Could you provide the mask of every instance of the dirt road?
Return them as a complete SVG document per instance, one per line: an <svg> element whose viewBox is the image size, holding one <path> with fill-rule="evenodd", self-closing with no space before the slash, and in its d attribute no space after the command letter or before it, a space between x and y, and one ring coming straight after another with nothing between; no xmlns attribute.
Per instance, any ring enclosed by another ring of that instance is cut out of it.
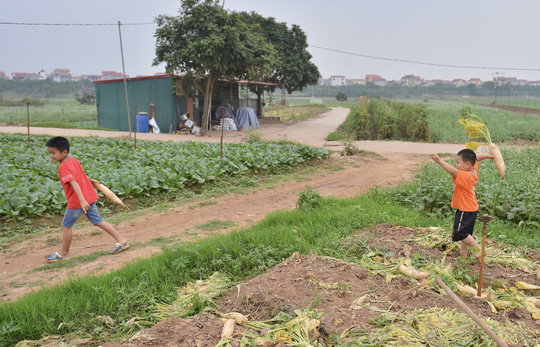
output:
<svg viewBox="0 0 540 347"><path fill-rule="evenodd" d="M358 147L382 154L350 157L335 156L330 163L296 180L283 181L274 187L248 189L242 193L225 195L204 200L194 200L159 213L151 210L126 213L115 225L130 241L132 248L125 252L110 256L102 256L89 263L83 263L70 267L31 272L29 271L46 264L44 257L59 250L61 239L60 225L41 235L9 245L0 255L0 294L6 300L12 300L32 290L64 280L74 275L97 274L121 267L123 263L161 251L159 247L151 245L149 241L158 237L171 237L175 242L196 240L216 234L229 232L231 228L210 232L197 229L197 225L215 220L235 222L237 228L246 227L264 218L268 213L278 210L289 210L294 208L300 191L309 185L324 196L351 197L362 193L375 185L385 188L397 185L410 179L412 175L429 156L424 153L441 152L456 152L462 145L419 144L391 142L360 141ZM339 143L327 143L324 138L341 124L347 115L348 109L337 108L316 118L291 125L286 124L264 125L259 130L265 138L286 139L315 146L325 146L334 150L339 149ZM109 249L114 245L111 238L83 220L74 227L74 236L70 256L75 257ZM80 136L125 137L127 133L65 129L31 128L31 133L36 134ZM175 141L191 140L220 141L219 134L214 133L208 137L197 137L193 135L138 134L139 139L155 139ZM240 142L246 134L242 132L228 132L224 138L229 142ZM0 127L0 132L25 132L27 128Z"/></svg>

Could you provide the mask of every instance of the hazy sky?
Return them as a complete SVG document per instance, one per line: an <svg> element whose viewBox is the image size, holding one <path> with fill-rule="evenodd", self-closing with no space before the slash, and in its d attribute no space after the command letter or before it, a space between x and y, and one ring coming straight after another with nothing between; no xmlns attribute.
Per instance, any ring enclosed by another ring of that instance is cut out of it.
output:
<svg viewBox="0 0 540 347"><path fill-rule="evenodd" d="M300 25L307 35L308 44L362 55L449 65L484 67L497 67L497 69L471 69L442 67L381 60L329 51L313 47L308 48L323 77L334 75L344 75L348 78L364 78L366 74L378 74L389 80L400 79L403 75L412 74L428 79L480 78L489 81L496 71L505 76L531 80L540 80L540 0L335 0L329 1L307 0L225 0L225 8L237 11L254 11L282 22ZM107 70L122 71L118 29L117 25L105 26L29 26L0 24L0 70L9 75L13 72L38 72L43 68L48 74L56 68L69 68L72 74L99 74ZM177 15L180 0L2 0L0 22L108 24L125 23L152 23L159 14ZM148 75L164 71L164 66L152 66L155 50L155 24L122 26L122 34L126 72L129 76ZM511 71L502 68L536 69L538 71Z"/></svg>

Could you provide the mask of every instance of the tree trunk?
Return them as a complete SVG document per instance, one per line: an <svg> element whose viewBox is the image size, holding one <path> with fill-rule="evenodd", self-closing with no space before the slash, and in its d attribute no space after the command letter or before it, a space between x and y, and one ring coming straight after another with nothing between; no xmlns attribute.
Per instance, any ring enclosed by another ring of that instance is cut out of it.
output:
<svg viewBox="0 0 540 347"><path fill-rule="evenodd" d="M212 95L211 94L211 90L212 78L211 73L210 73L207 78L205 89L203 107L203 112L201 120L201 135L206 135L208 131L208 112L210 105Z"/></svg>
<svg viewBox="0 0 540 347"><path fill-rule="evenodd" d="M264 117L262 101L262 95L264 91L265 90L257 86L257 93L256 93L258 98L257 107L258 108L257 113L259 118L263 118Z"/></svg>

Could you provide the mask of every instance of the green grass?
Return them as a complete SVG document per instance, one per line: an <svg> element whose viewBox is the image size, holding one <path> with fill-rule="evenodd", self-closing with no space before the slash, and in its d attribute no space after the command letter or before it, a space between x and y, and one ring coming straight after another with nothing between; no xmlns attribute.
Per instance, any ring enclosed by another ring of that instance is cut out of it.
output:
<svg viewBox="0 0 540 347"><path fill-rule="evenodd" d="M496 143L516 140L520 139L534 141L540 141L540 117L537 115L525 115L496 109L485 106L479 106L471 105L472 112L482 118L485 122L490 131L492 139ZM433 142L463 143L467 142L467 137L462 125L459 122L460 116L459 109L470 104L465 102L431 102L427 104L428 110L428 122Z"/></svg>
<svg viewBox="0 0 540 347"><path fill-rule="evenodd" d="M497 143L504 142L510 142L519 140L540 141L540 116L536 115L525 115L478 105L486 100L478 99L458 99L439 101L431 101L427 103L421 103L427 106L428 111L427 116L427 120L431 136L430 141L436 143L467 143L467 135L459 121L460 117L459 109L470 105L473 113L482 118L486 123L490 131L493 141ZM350 129L354 128L357 121L352 112L351 112L345 122L334 132L327 137L327 141L346 141L350 136Z"/></svg>
<svg viewBox="0 0 540 347"><path fill-rule="evenodd" d="M126 321L135 316L152 321L154 304L158 302L170 302L175 296L176 288L196 279L209 277L214 271L221 271L234 281L258 274L282 261L296 250L302 253L314 252L335 256L341 253L340 239L362 227L381 222L411 224L421 223L422 217L418 213L399 206L373 203L367 197L345 200L328 200L324 208L308 213L296 211L274 213L262 222L249 229L192 243L182 244L164 250L162 254L138 261L108 275L70 280L63 284L28 295L16 302L3 304L0 308L0 345L9 345L23 339L38 339L43 333L58 334L58 326L62 323L70 323L61 333L77 333L96 336L98 331L104 337L124 332L121 327L110 329L97 319L97 315L108 315L116 321Z"/></svg>
<svg viewBox="0 0 540 347"><path fill-rule="evenodd" d="M452 226L452 217L428 215L398 203L375 188L368 194L348 199L327 198L308 209L272 213L261 222L249 228L191 243L183 243L165 248L161 254L137 261L107 275L69 279L65 283L30 294L15 302L5 303L0 306L0 345L11 345L23 339L38 339L44 334L76 334L80 336L90 336L103 341L134 332L121 324L111 328L98 319L98 315L109 316L117 322L125 322L134 317L138 317L144 321L155 322L154 305L161 302L171 303L176 296L176 289L190 281L207 278L215 271L223 272L231 281L238 281L261 273L279 263L296 251L304 254L315 253L343 259L353 259L359 254L350 254L351 249L342 243L342 239L357 232L362 228L382 223L415 227L424 227L437 225ZM490 223L490 235L495 236L524 234L522 229L500 221ZM512 241L519 243L526 238L515 237ZM532 228L529 238L534 234Z"/></svg>
<svg viewBox="0 0 540 347"><path fill-rule="evenodd" d="M314 253L347 259L349 250L340 242L343 238L356 232L361 228L380 223L411 226L451 225L451 219L427 217L419 212L387 200L376 194L369 194L354 198L341 200L329 198L318 208L307 211L276 212L249 229L207 239L194 243L186 243L164 249L163 253L128 265L120 270L102 276L70 279L63 284L27 295L18 301L0 306L0 344L10 345L22 339L38 339L44 334L58 334L58 326L63 323L62 334L75 333L85 336L107 339L127 333L127 329L121 325L111 328L97 319L97 315L106 315L118 322L124 322L135 316L148 321L154 321L155 303L162 302L170 303L175 297L176 288L196 279L207 278L215 271L225 273L229 279L236 281L259 274L281 262L295 251L305 254ZM496 234L509 226L499 223L492 223L489 228Z"/></svg>
<svg viewBox="0 0 540 347"><path fill-rule="evenodd" d="M264 112L265 117L280 117L281 121L286 122L298 121L314 117L326 112L330 109L324 105L320 104L299 104L301 105L287 106L276 106L268 107Z"/></svg>
<svg viewBox="0 0 540 347"><path fill-rule="evenodd" d="M22 123L26 122L29 115L31 125L43 123L48 124L68 123L74 126L90 126L97 127L97 114L95 105L81 105L73 99L65 98L52 98L47 100L46 104L42 106L29 106L29 113L26 106L22 107L0 107L0 123Z"/></svg>
<svg viewBox="0 0 540 347"><path fill-rule="evenodd" d="M196 228L203 231L210 232L216 231L218 230L231 228L236 226L238 224L235 222L231 221L227 221L215 220L215 219L205 223L195 225L195 229Z"/></svg>
<svg viewBox="0 0 540 347"><path fill-rule="evenodd" d="M530 97L497 97L497 105L504 105L520 107L535 109L540 109L540 98ZM494 101L494 97L492 96L490 97L486 97L482 98L478 97L475 97L468 99L470 103L477 104L492 104Z"/></svg>

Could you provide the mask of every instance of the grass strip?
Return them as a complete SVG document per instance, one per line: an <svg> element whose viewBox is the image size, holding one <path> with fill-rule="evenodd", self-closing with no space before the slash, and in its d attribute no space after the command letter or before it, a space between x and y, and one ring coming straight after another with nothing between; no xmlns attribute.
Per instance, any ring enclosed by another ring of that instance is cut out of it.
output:
<svg viewBox="0 0 540 347"><path fill-rule="evenodd" d="M44 334L64 334L75 333L87 336L108 336L126 333L120 326L110 328L97 316L109 316L117 322L124 322L134 317L155 322L154 310L158 302L171 303L176 297L177 288L191 281L207 278L215 271L223 273L232 280L236 281L259 274L281 262L295 251L302 253L315 252L332 256L343 256L345 251L340 243L341 238L367 226L383 222L395 224L417 225L430 222L418 213L402 206L372 201L367 195L345 200L326 199L324 207L307 212L295 211L273 213L260 223L248 229L191 243L180 244L167 249L161 254L132 263L119 270L105 275L80 278L75 277L63 283L27 295L15 302L5 303L0 307L0 345L10 346L23 339L38 339Z"/></svg>
<svg viewBox="0 0 540 347"><path fill-rule="evenodd" d="M131 263L121 269L105 275L80 278L75 277L63 283L27 295L15 302L5 303L0 306L0 345L12 345L24 339L36 340L44 335L73 334L107 340L118 338L135 331L125 323L133 319L151 322L159 320L155 313L158 303L171 304L177 297L177 289L196 280L209 278L216 270L234 282L257 275L281 262L296 251L305 254L315 253L342 259L358 258L359 254L342 242L343 238L355 233L361 229L381 223L396 225L423 227L435 225L452 225L451 218L428 217L420 212L386 199L375 190L369 194L342 200L327 198L316 208L305 208L301 210L274 212L259 223L247 229L194 242L177 244L167 248L160 254ZM509 226L495 223L489 227L497 234ZM102 320L103 315L110 317L119 324L111 326Z"/></svg>

